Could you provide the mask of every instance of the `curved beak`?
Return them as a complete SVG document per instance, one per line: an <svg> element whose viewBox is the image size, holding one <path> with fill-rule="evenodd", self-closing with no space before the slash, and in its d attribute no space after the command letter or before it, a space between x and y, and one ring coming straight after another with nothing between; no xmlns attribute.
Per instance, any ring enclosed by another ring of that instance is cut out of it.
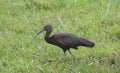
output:
<svg viewBox="0 0 120 73"><path fill-rule="evenodd" d="M41 30L35 34L30 43L32 43L35 38L42 32L45 30L43 29Z"/></svg>

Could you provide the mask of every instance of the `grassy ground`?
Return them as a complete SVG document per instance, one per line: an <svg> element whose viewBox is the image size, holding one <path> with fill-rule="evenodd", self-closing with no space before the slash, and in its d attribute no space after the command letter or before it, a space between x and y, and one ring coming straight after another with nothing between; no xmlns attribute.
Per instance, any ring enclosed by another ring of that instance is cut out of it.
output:
<svg viewBox="0 0 120 73"><path fill-rule="evenodd" d="M119 0L63 0L59 1L53 0L20 0L0 0L0 73L119 73L120 69L120 4L119 6L120 2ZM67 51L67 61L63 63L52 63L42 64L41 62L48 59L59 59L63 58L63 54L62 50L55 46L53 46L49 44L44 41L44 34L46 33L43 33L38 37L36 39L31 45L30 41L35 33L43 27L43 26L48 23L49 23L53 25L53 34L55 33L66 32L72 33L78 36L86 38L94 42L95 42L96 46L92 49L90 49L83 47L79 47L79 50L72 50L76 58L74 62L73 60L69 53Z"/></svg>

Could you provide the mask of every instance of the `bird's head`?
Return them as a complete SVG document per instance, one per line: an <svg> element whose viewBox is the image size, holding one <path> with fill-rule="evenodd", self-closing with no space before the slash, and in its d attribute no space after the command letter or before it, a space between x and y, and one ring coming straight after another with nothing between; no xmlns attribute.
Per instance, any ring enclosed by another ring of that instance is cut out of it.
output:
<svg viewBox="0 0 120 73"><path fill-rule="evenodd" d="M48 24L47 25L46 24L42 30L45 31L51 31L52 29L52 25Z"/></svg>
<svg viewBox="0 0 120 73"><path fill-rule="evenodd" d="M52 25L48 24L46 24L43 28L43 29L36 33L32 39L31 42L32 44L32 42L40 33L44 31L51 32L52 30Z"/></svg>

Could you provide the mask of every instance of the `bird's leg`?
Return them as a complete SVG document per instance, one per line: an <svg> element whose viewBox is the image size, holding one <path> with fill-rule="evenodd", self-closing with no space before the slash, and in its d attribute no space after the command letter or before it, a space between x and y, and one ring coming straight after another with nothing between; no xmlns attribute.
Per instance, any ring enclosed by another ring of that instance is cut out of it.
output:
<svg viewBox="0 0 120 73"><path fill-rule="evenodd" d="M66 60L66 52L64 52L64 59L60 60L56 60L56 61L61 62L65 62Z"/></svg>
<svg viewBox="0 0 120 73"><path fill-rule="evenodd" d="M44 64L51 62L65 62L66 60L66 51L64 51L64 59L60 60L46 60L41 63L45 63Z"/></svg>
<svg viewBox="0 0 120 73"><path fill-rule="evenodd" d="M75 57L70 50L71 49L68 50L71 55L73 58L74 60L75 58Z"/></svg>
<svg viewBox="0 0 120 73"><path fill-rule="evenodd" d="M64 52L64 61L66 61L66 52Z"/></svg>

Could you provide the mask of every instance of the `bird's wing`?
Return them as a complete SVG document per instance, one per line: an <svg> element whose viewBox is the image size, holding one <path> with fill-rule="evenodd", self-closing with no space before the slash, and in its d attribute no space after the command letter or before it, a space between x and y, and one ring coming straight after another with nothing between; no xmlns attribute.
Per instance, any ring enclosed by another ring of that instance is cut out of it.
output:
<svg viewBox="0 0 120 73"><path fill-rule="evenodd" d="M55 40L57 44L59 44L63 46L71 46L71 47L76 45L76 47L79 43L79 38L72 34L64 33L60 33L62 34L58 34L54 35L54 40Z"/></svg>
<svg viewBox="0 0 120 73"><path fill-rule="evenodd" d="M60 47L67 48L77 48L79 46L83 46L90 47L94 46L94 43L86 39L82 38L80 38L72 34L64 33L60 33L62 34L57 34L53 35L54 45L56 45Z"/></svg>

